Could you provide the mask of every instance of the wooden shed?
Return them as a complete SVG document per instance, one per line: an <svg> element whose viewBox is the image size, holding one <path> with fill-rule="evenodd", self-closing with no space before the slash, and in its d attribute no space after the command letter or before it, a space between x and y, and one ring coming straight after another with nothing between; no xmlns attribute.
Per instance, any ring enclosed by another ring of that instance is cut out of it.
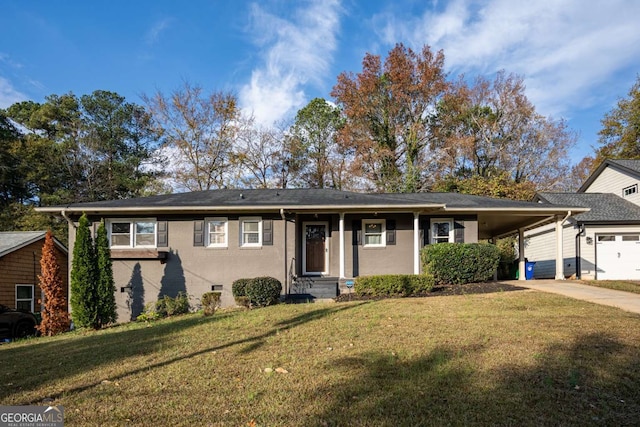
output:
<svg viewBox="0 0 640 427"><path fill-rule="evenodd" d="M42 231L28 231L26 232L0 232L0 304L13 308L22 309L34 312L40 312L43 301L42 293L38 285L38 276L40 272L40 263L46 232ZM68 303L68 249L60 242L55 237L56 257L61 270L61 276L65 292L65 298Z"/></svg>

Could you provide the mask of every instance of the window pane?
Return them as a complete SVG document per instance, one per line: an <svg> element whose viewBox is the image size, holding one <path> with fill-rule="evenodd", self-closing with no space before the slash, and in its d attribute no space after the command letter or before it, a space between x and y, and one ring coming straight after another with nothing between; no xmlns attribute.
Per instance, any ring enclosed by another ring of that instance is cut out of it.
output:
<svg viewBox="0 0 640 427"><path fill-rule="evenodd" d="M615 241L615 236L613 235L602 235L598 236L598 241L602 242L607 241Z"/></svg>
<svg viewBox="0 0 640 427"><path fill-rule="evenodd" d="M244 231L245 232L258 232L259 230L259 225L258 221L246 221L243 223Z"/></svg>
<svg viewBox="0 0 640 427"><path fill-rule="evenodd" d="M215 221L209 223L209 231L212 233L224 233L225 229L225 223L222 221Z"/></svg>
<svg viewBox="0 0 640 427"><path fill-rule="evenodd" d="M140 223L136 223L136 233L139 234L154 234L155 232L155 223L151 222L144 222Z"/></svg>
<svg viewBox="0 0 640 427"><path fill-rule="evenodd" d="M441 237L446 237L448 238L450 230L450 223L448 222L444 222L440 223L435 223L433 224L434 236Z"/></svg>
<svg viewBox="0 0 640 427"><path fill-rule="evenodd" d="M621 239L624 241L638 241L640 240L638 235L626 235Z"/></svg>
<svg viewBox="0 0 640 427"><path fill-rule="evenodd" d="M365 233L375 233L380 234L382 231L382 224L378 223L368 223L367 225L366 223Z"/></svg>
<svg viewBox="0 0 640 427"><path fill-rule="evenodd" d="M16 309L20 310L31 311L31 301L17 301L16 304Z"/></svg>
<svg viewBox="0 0 640 427"><path fill-rule="evenodd" d="M31 299L32 297L32 292L33 288L30 286L18 286L16 291L17 295L17 299Z"/></svg>
<svg viewBox="0 0 640 427"><path fill-rule="evenodd" d="M111 245L114 246L129 246L130 244L130 238L129 234L123 235L113 235L112 233L111 240Z"/></svg>
<svg viewBox="0 0 640 427"><path fill-rule="evenodd" d="M243 243L254 244L260 243L259 242L259 235L256 233L247 233L243 234Z"/></svg>
<svg viewBox="0 0 640 427"><path fill-rule="evenodd" d="M136 246L153 246L155 243L155 235L153 234L139 234L137 235L136 236L136 243L135 241Z"/></svg>
<svg viewBox="0 0 640 427"><path fill-rule="evenodd" d="M371 234L373 235L365 235L365 244L368 245L380 245L382 244L382 240L381 235L375 235Z"/></svg>
<svg viewBox="0 0 640 427"><path fill-rule="evenodd" d="M111 232L114 233L130 233L130 223L111 223Z"/></svg>
<svg viewBox="0 0 640 427"><path fill-rule="evenodd" d="M225 234L214 233L210 233L209 238L210 245L211 244L216 245L225 244Z"/></svg>

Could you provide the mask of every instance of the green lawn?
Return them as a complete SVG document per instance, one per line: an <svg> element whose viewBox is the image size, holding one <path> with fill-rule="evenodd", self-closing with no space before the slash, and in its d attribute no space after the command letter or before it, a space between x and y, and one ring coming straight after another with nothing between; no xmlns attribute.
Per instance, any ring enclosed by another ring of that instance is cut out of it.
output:
<svg viewBox="0 0 640 427"><path fill-rule="evenodd" d="M582 280L578 282L587 285L629 292L636 293L640 294L640 282L634 281L608 280Z"/></svg>
<svg viewBox="0 0 640 427"><path fill-rule="evenodd" d="M640 418L640 315L531 290L488 294L417 298L331 304L283 305L248 311L226 311L209 318L196 314L149 324L131 324L96 332L77 332L58 337L34 339L0 346L0 405L51 403L65 406L65 426L114 425L336 426L549 425L634 425Z"/></svg>

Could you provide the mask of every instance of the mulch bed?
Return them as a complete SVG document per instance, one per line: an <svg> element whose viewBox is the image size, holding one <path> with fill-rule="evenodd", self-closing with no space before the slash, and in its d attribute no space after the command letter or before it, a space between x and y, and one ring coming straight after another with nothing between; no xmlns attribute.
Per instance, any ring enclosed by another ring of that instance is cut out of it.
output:
<svg viewBox="0 0 640 427"><path fill-rule="evenodd" d="M524 290L528 288L511 285L501 282L483 282L481 283L473 283L461 285L444 285L434 287L431 292L412 295L409 297L427 297L444 296L459 295L480 294L511 291ZM334 299L338 302L370 300L378 300L388 298L388 297L362 295L362 296L357 295L352 291L350 295L347 291Z"/></svg>

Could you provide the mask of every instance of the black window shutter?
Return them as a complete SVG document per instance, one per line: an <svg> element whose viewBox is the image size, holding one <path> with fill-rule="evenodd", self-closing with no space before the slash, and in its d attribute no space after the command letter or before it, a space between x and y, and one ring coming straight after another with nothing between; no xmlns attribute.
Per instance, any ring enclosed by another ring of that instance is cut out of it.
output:
<svg viewBox="0 0 640 427"><path fill-rule="evenodd" d="M464 221L459 221L461 220L455 221L454 219L454 242L457 243L464 243Z"/></svg>
<svg viewBox="0 0 640 427"><path fill-rule="evenodd" d="M160 247L168 247L168 222L166 221L158 221L157 224L157 246Z"/></svg>
<svg viewBox="0 0 640 427"><path fill-rule="evenodd" d="M261 221L263 222L262 227L263 225L262 234L263 234L262 239L262 244L266 246L270 246L273 245L273 220L269 219Z"/></svg>
<svg viewBox="0 0 640 427"><path fill-rule="evenodd" d="M194 238L193 245L196 246L204 246L204 220L197 220L195 221L194 222Z"/></svg>
<svg viewBox="0 0 640 427"><path fill-rule="evenodd" d="M426 220L422 220L421 222L420 220L420 236L422 244L422 246L425 246L429 244L430 226L430 222Z"/></svg>
<svg viewBox="0 0 640 427"><path fill-rule="evenodd" d="M352 223L352 243L354 246L361 245L362 243L362 224L361 220L353 220Z"/></svg>
<svg viewBox="0 0 640 427"><path fill-rule="evenodd" d="M396 243L396 221L394 220L387 220L386 223L386 244L389 245L395 245Z"/></svg>

